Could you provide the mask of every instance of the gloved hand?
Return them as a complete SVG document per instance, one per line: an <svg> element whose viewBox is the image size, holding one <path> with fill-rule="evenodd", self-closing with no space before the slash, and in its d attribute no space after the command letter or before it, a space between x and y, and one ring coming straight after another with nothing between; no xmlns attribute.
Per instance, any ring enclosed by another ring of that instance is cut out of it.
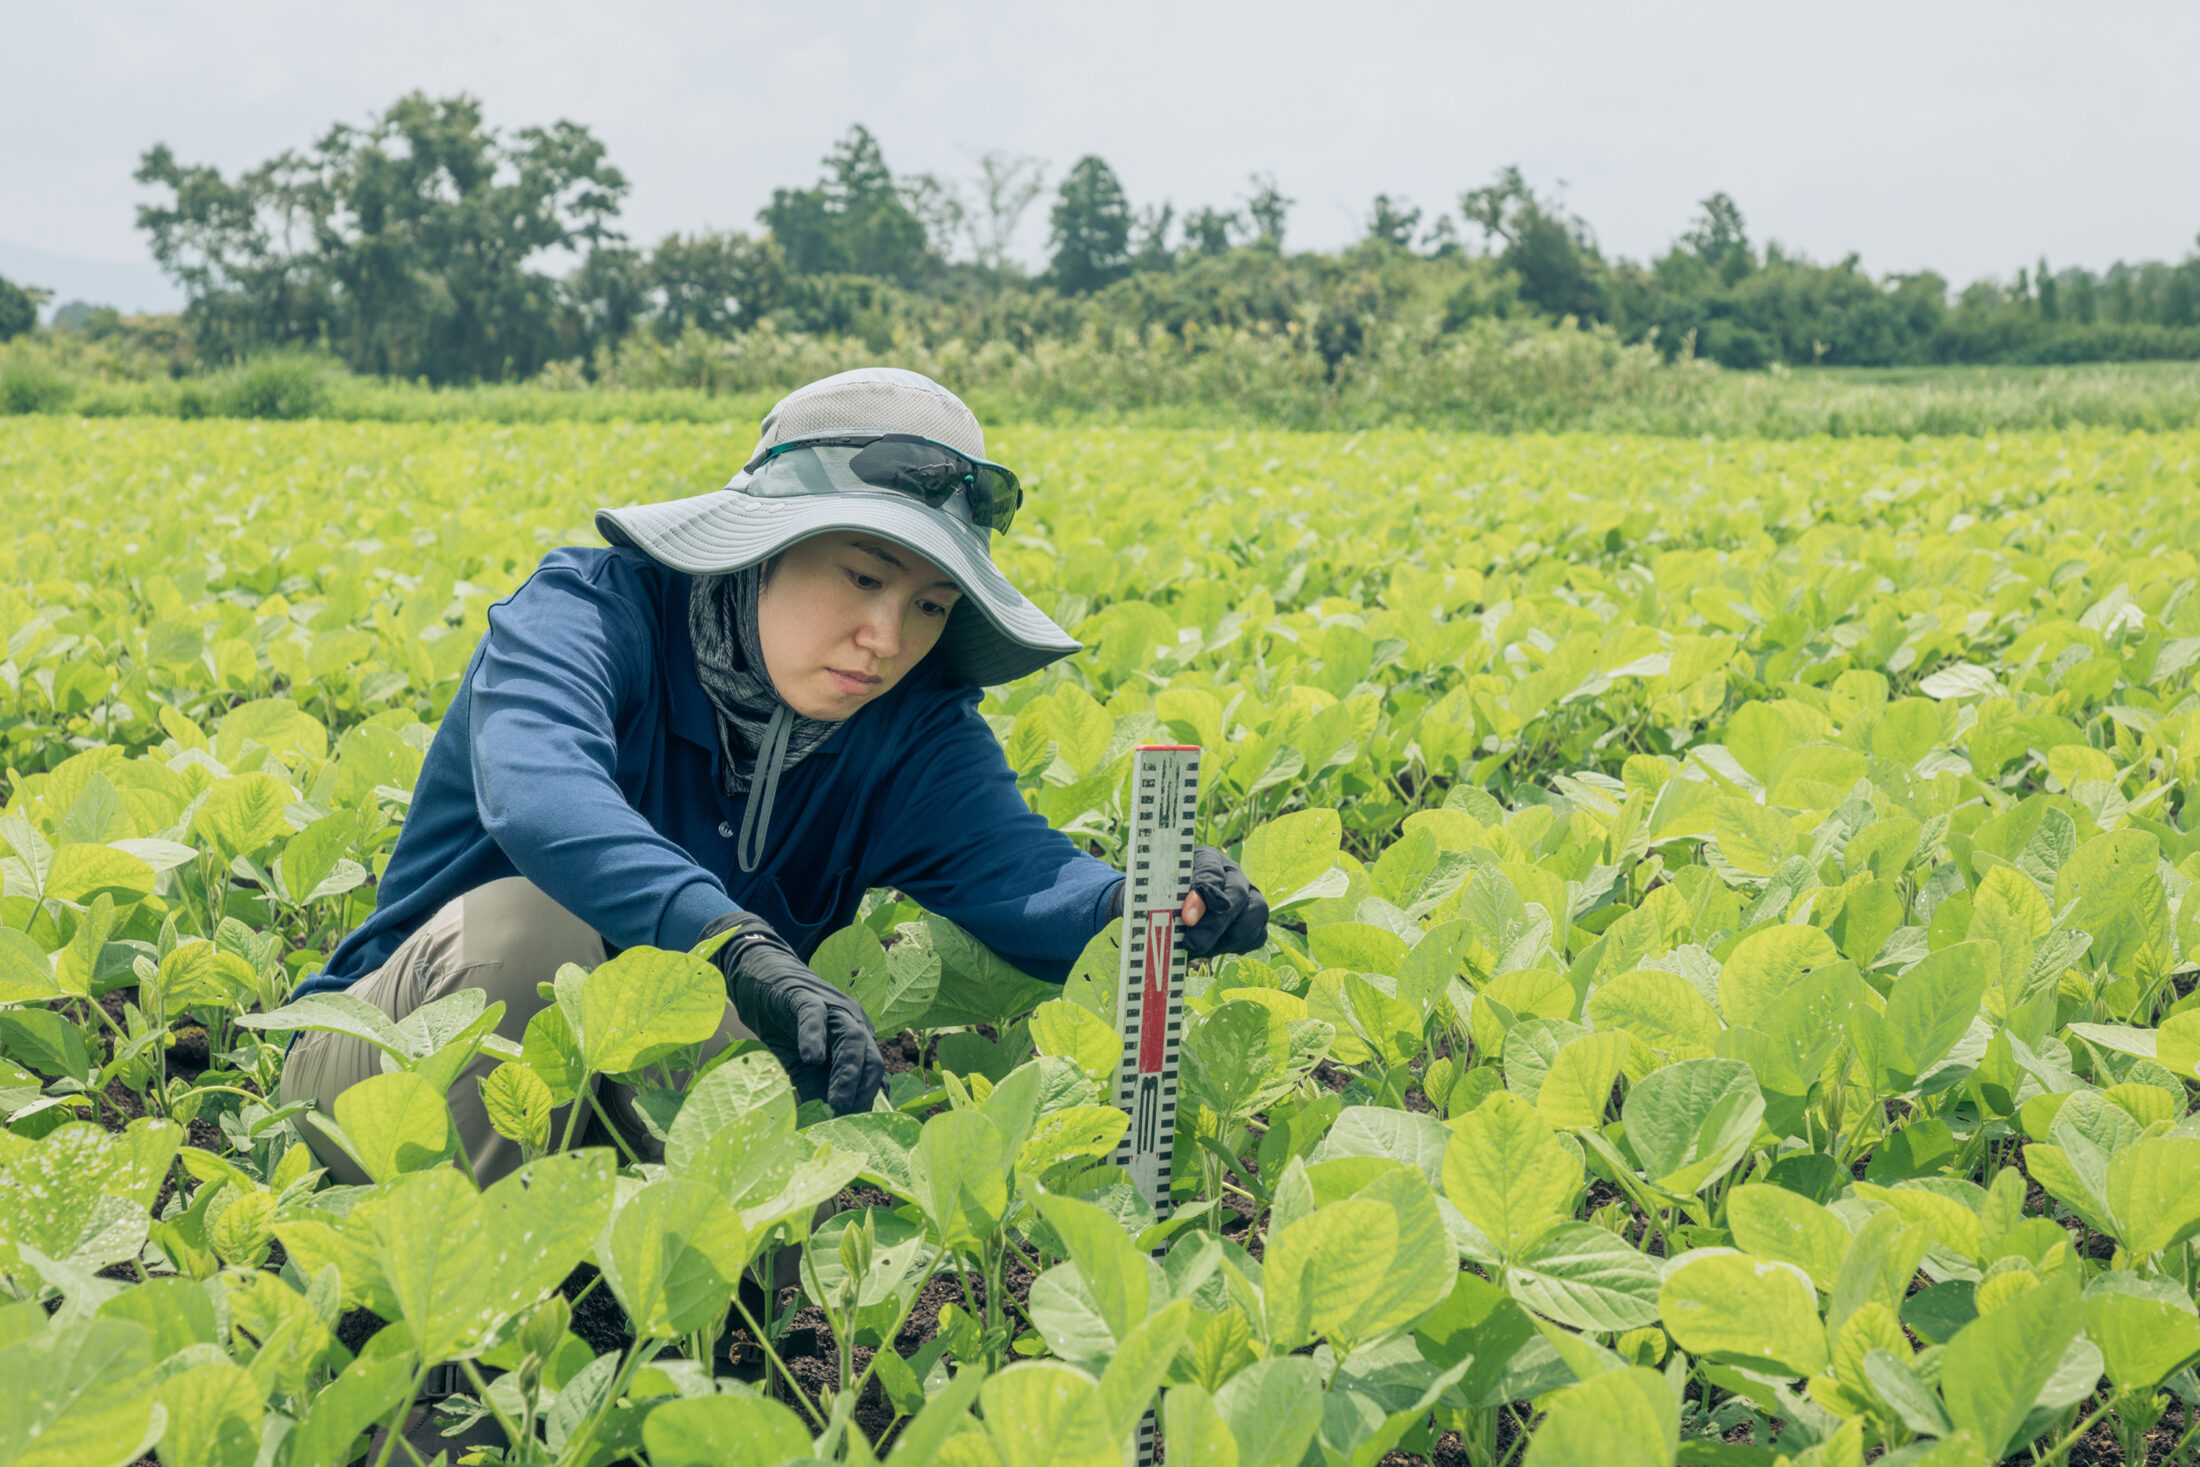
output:
<svg viewBox="0 0 2200 1467"><path fill-rule="evenodd" d="M737 910L709 923L700 936L705 940L730 930L734 934L712 957L725 976L727 994L742 1022L769 1048L789 1072L799 1100L825 1099L836 1115L868 1111L884 1080L884 1064L870 1020L855 1000L812 972L766 921L752 913Z"/></svg>
<svg viewBox="0 0 2200 1467"><path fill-rule="evenodd" d="M1215 847L1194 847L1191 891L1186 900L1184 942L1189 956L1204 958L1217 952L1246 953L1257 951L1265 942L1269 910L1264 897L1234 860ZM1128 882L1119 885L1112 900L1111 919L1121 918Z"/></svg>

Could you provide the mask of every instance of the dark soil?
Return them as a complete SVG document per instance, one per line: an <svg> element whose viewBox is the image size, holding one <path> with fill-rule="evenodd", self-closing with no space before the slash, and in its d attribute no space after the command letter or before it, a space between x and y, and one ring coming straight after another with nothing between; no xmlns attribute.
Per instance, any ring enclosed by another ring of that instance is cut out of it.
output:
<svg viewBox="0 0 2200 1467"><path fill-rule="evenodd" d="M889 1075L917 1070L920 1064L921 1046L917 1035L912 1031L904 1031L889 1038L880 1038L880 1050L885 1063L885 1072Z"/></svg>

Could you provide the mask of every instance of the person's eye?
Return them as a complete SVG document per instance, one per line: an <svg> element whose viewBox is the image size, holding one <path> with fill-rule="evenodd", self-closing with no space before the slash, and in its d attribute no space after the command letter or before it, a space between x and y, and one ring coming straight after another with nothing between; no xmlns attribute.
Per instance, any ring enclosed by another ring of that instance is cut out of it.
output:
<svg viewBox="0 0 2200 1467"><path fill-rule="evenodd" d="M920 601L918 605L923 614L929 617L944 617L949 614L951 608L936 602L928 601Z"/></svg>
<svg viewBox="0 0 2200 1467"><path fill-rule="evenodd" d="M877 589L884 584L877 578L849 567L847 573L853 583L859 588L867 591Z"/></svg>

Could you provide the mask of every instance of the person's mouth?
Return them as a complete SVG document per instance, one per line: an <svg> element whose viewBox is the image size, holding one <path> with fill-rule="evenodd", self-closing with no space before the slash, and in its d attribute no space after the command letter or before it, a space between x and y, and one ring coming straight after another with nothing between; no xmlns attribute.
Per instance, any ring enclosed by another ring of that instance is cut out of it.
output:
<svg viewBox="0 0 2200 1467"><path fill-rule="evenodd" d="M852 672L828 667L827 672L842 692L853 695L869 695L884 681L880 675Z"/></svg>

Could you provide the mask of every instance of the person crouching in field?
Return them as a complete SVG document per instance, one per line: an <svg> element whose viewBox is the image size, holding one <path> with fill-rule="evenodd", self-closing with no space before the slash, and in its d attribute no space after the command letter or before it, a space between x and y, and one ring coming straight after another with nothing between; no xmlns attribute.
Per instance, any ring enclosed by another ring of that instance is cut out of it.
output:
<svg viewBox="0 0 2200 1467"><path fill-rule="evenodd" d="M1026 806L1000 746L977 710L983 686L1015 681L1081 649L994 567L990 536L1008 530L1023 495L1014 473L986 460L981 425L960 399L918 373L877 367L834 375L789 394L764 418L757 450L722 491L597 513L609 549L560 548L489 614L489 627L432 743L373 913L298 992L347 990L393 1018L465 987L506 1004L499 1031L515 1041L546 1003L537 992L567 962L590 968L624 947L690 948L718 934L728 1003L710 1050L753 1035L782 1060L802 1099L824 1098L837 1114L871 1108L884 1064L864 1010L804 964L822 937L852 921L867 888L893 887L964 927L1022 970L1060 982L1088 941L1122 910L1123 875L1056 832ZM1191 954L1253 951L1265 941L1267 903L1228 857L1202 846L1183 914ZM380 1052L357 1038L312 1031L297 1038L282 1075L281 1101L312 1100L327 1114L339 1093L380 1070ZM449 1100L459 1135L482 1184L515 1170L522 1154L488 1125L477 1083L462 1077ZM620 1087L604 1086L607 1113L637 1155L654 1150ZM340 1181L365 1182L351 1158L308 1126L316 1155Z"/></svg>

